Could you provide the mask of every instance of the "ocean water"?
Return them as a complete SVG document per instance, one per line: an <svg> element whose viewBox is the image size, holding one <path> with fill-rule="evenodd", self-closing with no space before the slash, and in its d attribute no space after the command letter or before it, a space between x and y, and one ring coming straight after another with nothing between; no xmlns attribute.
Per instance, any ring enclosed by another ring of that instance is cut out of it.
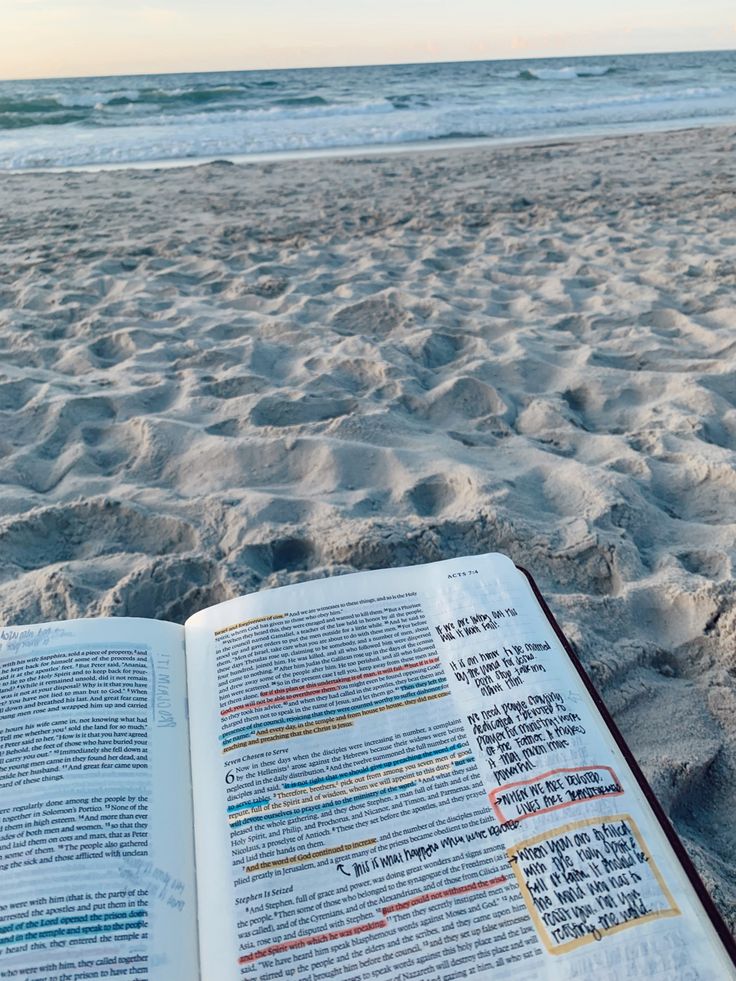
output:
<svg viewBox="0 0 736 981"><path fill-rule="evenodd" d="M234 159L449 141L508 141L736 122L736 52L713 52L288 70L124 76L0 82L0 169L136 164L221 158Z"/></svg>

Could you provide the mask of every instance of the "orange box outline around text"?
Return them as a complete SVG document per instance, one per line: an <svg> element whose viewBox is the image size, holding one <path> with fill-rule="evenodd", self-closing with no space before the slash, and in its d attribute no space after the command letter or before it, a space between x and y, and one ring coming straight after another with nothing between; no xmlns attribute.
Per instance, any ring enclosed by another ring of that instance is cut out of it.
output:
<svg viewBox="0 0 736 981"><path fill-rule="evenodd" d="M647 863L670 907L598 931L600 937L614 934L621 931L653 920L680 915L681 912L646 846L636 823L630 815L618 814L609 816L592 818L567 824L518 843L511 848L506 850L524 900L539 935L549 953L554 955L567 953L588 943L595 942L596 938L593 934L574 939L562 944L556 945L552 942L541 919L517 862L512 859L519 850L559 836L575 830L596 824L613 823L623 821L628 824L641 850L647 858Z"/></svg>
<svg viewBox="0 0 736 981"><path fill-rule="evenodd" d="M590 764L586 766L556 768L542 773L526 780L510 782L493 789L489 794L489 799L496 818L502 824L510 820L520 821L567 807L620 795L624 793L623 789L589 798L581 798L577 800L568 801L532 812L511 818L504 817L495 798L501 792L510 788L533 784L558 773L567 773L591 770L605 770L609 772L614 782L621 786L621 783L611 766Z"/></svg>

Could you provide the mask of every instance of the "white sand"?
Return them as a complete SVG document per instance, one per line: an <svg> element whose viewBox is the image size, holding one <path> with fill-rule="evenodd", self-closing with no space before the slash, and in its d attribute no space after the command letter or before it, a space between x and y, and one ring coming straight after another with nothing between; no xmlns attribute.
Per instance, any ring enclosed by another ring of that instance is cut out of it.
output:
<svg viewBox="0 0 736 981"><path fill-rule="evenodd" d="M3 176L0 180L0 608L6 624L109 613L183 619L200 607L249 590L331 572L412 563L499 548L532 571L585 661L732 927L736 921L736 332L735 131L714 129L547 146L161 171Z"/></svg>

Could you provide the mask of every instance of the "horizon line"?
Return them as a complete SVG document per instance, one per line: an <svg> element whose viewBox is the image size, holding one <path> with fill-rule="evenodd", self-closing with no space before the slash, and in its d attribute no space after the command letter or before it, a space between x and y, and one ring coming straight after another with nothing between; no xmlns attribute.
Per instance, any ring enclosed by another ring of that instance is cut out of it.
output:
<svg viewBox="0 0 736 981"><path fill-rule="evenodd" d="M339 64L261 68L219 68L194 70L117 72L110 74L97 74L33 76L16 76L0 79L0 84L18 81L53 81L158 76L226 74L258 73L296 71L346 70L357 68L374 68L407 67L427 65L482 64L497 62L550 61L568 61L572 59L639 57L673 54L719 54L736 52L736 48L707 48L689 49L654 50L643 52L604 52L589 54L517 56L507 57L407 61L393 62L359 62L351 64Z"/></svg>

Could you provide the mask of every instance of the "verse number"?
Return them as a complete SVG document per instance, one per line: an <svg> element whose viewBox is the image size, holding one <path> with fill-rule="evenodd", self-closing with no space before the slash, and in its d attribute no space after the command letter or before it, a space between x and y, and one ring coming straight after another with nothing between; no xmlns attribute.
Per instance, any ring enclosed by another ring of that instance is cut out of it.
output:
<svg viewBox="0 0 736 981"><path fill-rule="evenodd" d="M233 770L228 770L225 777L225 782L228 786L232 785L235 781L235 775Z"/></svg>

